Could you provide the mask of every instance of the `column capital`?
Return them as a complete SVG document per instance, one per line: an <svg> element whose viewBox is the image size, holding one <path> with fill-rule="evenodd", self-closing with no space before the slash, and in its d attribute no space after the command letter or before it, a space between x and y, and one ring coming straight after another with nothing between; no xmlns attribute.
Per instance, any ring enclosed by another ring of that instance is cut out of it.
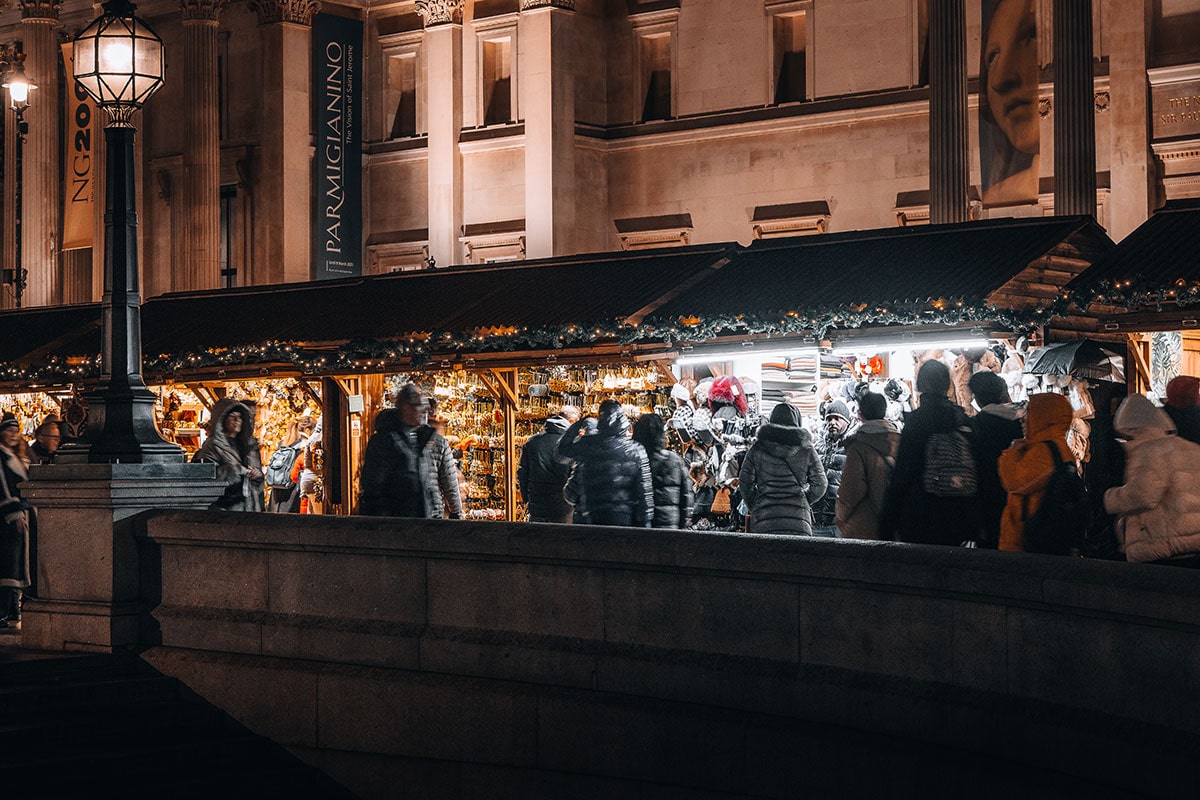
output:
<svg viewBox="0 0 1200 800"><path fill-rule="evenodd" d="M55 23L59 21L59 13L61 5L60 0L18 0L21 11L22 21Z"/></svg>
<svg viewBox="0 0 1200 800"><path fill-rule="evenodd" d="M436 25L454 23L461 23L463 19L464 0L416 0L416 11L422 18L424 27L428 28Z"/></svg>
<svg viewBox="0 0 1200 800"><path fill-rule="evenodd" d="M251 0L251 4L257 13L261 25L283 22L311 26L313 17L320 8L320 0Z"/></svg>
<svg viewBox="0 0 1200 800"><path fill-rule="evenodd" d="M521 5L521 10L523 11L546 7L571 11L575 11L575 0L522 0Z"/></svg>
<svg viewBox="0 0 1200 800"><path fill-rule="evenodd" d="M226 0L180 0L183 23L196 22L218 22L219 13L225 4Z"/></svg>

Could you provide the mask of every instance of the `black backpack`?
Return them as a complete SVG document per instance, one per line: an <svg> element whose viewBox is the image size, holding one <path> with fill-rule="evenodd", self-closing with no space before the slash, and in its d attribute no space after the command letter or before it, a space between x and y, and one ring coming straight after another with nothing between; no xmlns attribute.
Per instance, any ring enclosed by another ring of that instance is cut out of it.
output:
<svg viewBox="0 0 1200 800"><path fill-rule="evenodd" d="M1023 545L1026 552L1061 555L1076 555L1084 551L1090 517L1090 512L1086 487L1073 462L1064 462L1056 446L1050 442L1044 442L1051 453L1055 469L1046 485L1040 505L1032 516L1028 516L1028 494L1023 499L1023 509L1026 518L1023 530Z"/></svg>

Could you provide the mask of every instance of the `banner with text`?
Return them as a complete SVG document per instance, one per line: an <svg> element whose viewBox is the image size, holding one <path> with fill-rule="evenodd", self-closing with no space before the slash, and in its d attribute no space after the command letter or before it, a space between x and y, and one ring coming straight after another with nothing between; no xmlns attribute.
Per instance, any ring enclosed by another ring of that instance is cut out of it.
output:
<svg viewBox="0 0 1200 800"><path fill-rule="evenodd" d="M360 21L326 14L317 14L313 26L313 69L314 127L316 144L314 186L314 277L319 280L361 275L362 253L361 95L363 25Z"/></svg>
<svg viewBox="0 0 1200 800"><path fill-rule="evenodd" d="M61 44L63 59L68 79L68 88L63 95L64 108L64 201L61 251L93 247L95 218L94 193L95 175L93 166L95 105L85 91L73 79L73 42Z"/></svg>
<svg viewBox="0 0 1200 800"><path fill-rule="evenodd" d="M982 21L979 117L979 146L982 201L985 206L1000 206L1036 202L1038 196L1040 136L1038 42L1035 0L982 0Z"/></svg>

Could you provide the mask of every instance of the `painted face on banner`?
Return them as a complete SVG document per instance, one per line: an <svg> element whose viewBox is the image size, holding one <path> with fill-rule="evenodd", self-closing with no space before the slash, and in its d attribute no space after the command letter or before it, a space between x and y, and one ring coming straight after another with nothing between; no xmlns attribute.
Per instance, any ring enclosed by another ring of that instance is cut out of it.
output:
<svg viewBox="0 0 1200 800"><path fill-rule="evenodd" d="M999 0L994 7L984 43L983 61L987 74L987 104L992 117L1015 149L1025 153L1036 154L1039 149L1037 28L1034 0Z"/></svg>

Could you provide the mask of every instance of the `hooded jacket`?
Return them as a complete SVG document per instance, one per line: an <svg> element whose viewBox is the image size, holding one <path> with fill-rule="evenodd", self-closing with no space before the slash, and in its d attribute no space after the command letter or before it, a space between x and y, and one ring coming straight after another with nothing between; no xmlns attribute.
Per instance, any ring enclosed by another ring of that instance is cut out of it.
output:
<svg viewBox="0 0 1200 800"><path fill-rule="evenodd" d="M1000 455L997 468L1002 487L1009 493L1001 520L999 550L1024 552L1023 536L1025 522L1036 513L1042 502L1048 482L1054 473L1056 466L1044 442L1054 444L1062 461L1074 462L1074 455L1068 445L1066 437L1073 417L1073 410L1066 396L1052 393L1031 395L1027 405L1025 438L1018 440Z"/></svg>
<svg viewBox="0 0 1200 800"><path fill-rule="evenodd" d="M845 458L839 493L836 500L836 520L839 533L843 538L880 539L880 525L887 488L890 482L901 435L889 420L866 420L855 433L845 440Z"/></svg>
<svg viewBox="0 0 1200 800"><path fill-rule="evenodd" d="M570 473L570 462L559 456L557 450L559 441L568 427L567 419L557 416L553 416L546 420L543 432L530 437L522 448L517 473L517 481L522 497L527 505L530 519L534 521L561 521L569 519L571 510L563 495L563 490Z"/></svg>
<svg viewBox="0 0 1200 800"><path fill-rule="evenodd" d="M646 527L652 524L654 509L654 494L649 459L643 447L629 438L629 421L618 404L605 402L601 406L595 435L579 437L579 432L586 423L583 419L571 425L559 440L558 451L561 456L576 462L572 479L572 489L582 501L585 522L589 524Z"/></svg>
<svg viewBox="0 0 1200 800"><path fill-rule="evenodd" d="M773 408L769 423L760 428L757 439L746 455L739 474L739 489L750 511L749 530L754 533L784 533L812 535L812 505L825 494L827 483L825 471L813 447L811 434L799 427L799 412L792 406L782 403Z"/></svg>
<svg viewBox="0 0 1200 800"><path fill-rule="evenodd" d="M1118 530L1122 532L1123 549L1129 561L1144 562L1200 553L1200 446L1172 434L1173 426L1166 414L1141 395L1131 395L1122 402L1114 419L1114 428L1126 438L1126 484L1108 490L1103 499L1107 511L1118 516Z"/></svg>
<svg viewBox="0 0 1200 800"><path fill-rule="evenodd" d="M653 487L653 528L685 528L691 515L693 496L688 468L680 455L667 449L665 431L658 434L648 451Z"/></svg>
<svg viewBox="0 0 1200 800"><path fill-rule="evenodd" d="M192 458L192 462L215 462L217 479L226 485L225 494L214 503L213 508L234 511L264 511L264 480L258 442L253 433L253 416L246 405L231 398L223 398L213 405L208 428L208 437ZM231 440L225 433L225 418L235 411L242 413L243 423L238 434ZM252 479L249 474L256 469L258 477Z"/></svg>
<svg viewBox="0 0 1200 800"><path fill-rule="evenodd" d="M1009 494L1000 483L998 465L1000 455L1025 434L1015 406L1007 403L985 405L970 421L984 536L980 546L995 550L999 544L1001 519Z"/></svg>
<svg viewBox="0 0 1200 800"><path fill-rule="evenodd" d="M406 429L396 408L384 408L376 417L373 433L366 446L360 482L361 490L359 513L368 516L442 518L444 509L443 500L449 504L449 517L457 519L462 517L462 503L456 467L447 440L426 424Z"/></svg>

